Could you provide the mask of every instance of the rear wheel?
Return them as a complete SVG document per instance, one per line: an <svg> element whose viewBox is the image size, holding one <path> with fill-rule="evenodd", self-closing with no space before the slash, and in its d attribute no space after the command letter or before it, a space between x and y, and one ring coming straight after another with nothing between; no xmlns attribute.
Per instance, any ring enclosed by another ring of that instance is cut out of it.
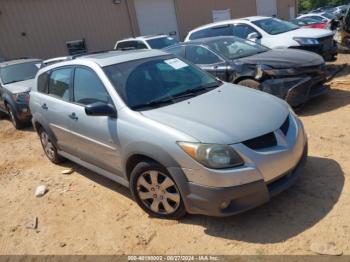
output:
<svg viewBox="0 0 350 262"><path fill-rule="evenodd" d="M57 149L53 143L52 142L49 135L48 134L45 130L41 128L39 131L39 134L42 146L46 155L49 159L49 160L55 164L58 164L65 160L64 159L57 153Z"/></svg>
<svg viewBox="0 0 350 262"><path fill-rule="evenodd" d="M180 192L175 182L165 168L157 163L150 161L145 162L139 162L133 170L130 177L131 191L135 200L145 212L154 217L170 219L178 219L185 215L186 212Z"/></svg>
<svg viewBox="0 0 350 262"><path fill-rule="evenodd" d="M241 81L237 84L244 86L254 89L259 90L261 90L261 85L258 81L251 79L246 79Z"/></svg>
<svg viewBox="0 0 350 262"><path fill-rule="evenodd" d="M11 122L12 122L13 126L17 129L22 129L25 125L25 123L21 122L16 115L15 111L12 107L11 105L7 105L8 114Z"/></svg>

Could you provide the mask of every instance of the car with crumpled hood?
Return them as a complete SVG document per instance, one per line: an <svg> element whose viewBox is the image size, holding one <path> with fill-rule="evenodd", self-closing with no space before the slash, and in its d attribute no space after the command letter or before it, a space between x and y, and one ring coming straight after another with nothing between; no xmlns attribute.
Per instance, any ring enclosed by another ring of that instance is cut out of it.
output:
<svg viewBox="0 0 350 262"><path fill-rule="evenodd" d="M29 98L30 100L29 92L35 83L34 79L37 72L42 65L42 60L38 59L20 59L16 60L12 60L0 63L0 115L8 115L15 128L19 129L29 124L31 119L31 115L29 107Z"/></svg>
<svg viewBox="0 0 350 262"><path fill-rule="evenodd" d="M337 55L337 46L333 38L334 34L332 31L323 29L302 28L292 23L275 18L256 16L217 22L202 26L190 31L185 40L185 42L202 38L221 36L235 36L253 41L273 49L283 49L287 48L296 49L300 49L314 52L320 54L326 60L334 60Z"/></svg>
<svg viewBox="0 0 350 262"><path fill-rule="evenodd" d="M310 99L325 93L330 89L323 84L326 81L327 73L324 59L316 53L300 50L290 49L270 49L251 41L235 37L214 37L191 41L169 47L164 50L184 58L224 81L242 85L269 93L287 101L291 106L296 107L303 105Z"/></svg>
<svg viewBox="0 0 350 262"><path fill-rule="evenodd" d="M137 50L133 51L115 51L82 56L69 61L57 63L40 69L36 78L36 85L31 92L30 107L33 114L32 122L40 138L45 154L53 163L58 164L64 159L68 159L111 179L129 188L134 199L144 211L152 216L170 219L179 218L187 213L217 216L230 216L248 210L267 202L273 197L293 185L300 174L307 158L307 137L302 123L285 101L265 93L221 81L196 66L165 52L157 50Z"/></svg>

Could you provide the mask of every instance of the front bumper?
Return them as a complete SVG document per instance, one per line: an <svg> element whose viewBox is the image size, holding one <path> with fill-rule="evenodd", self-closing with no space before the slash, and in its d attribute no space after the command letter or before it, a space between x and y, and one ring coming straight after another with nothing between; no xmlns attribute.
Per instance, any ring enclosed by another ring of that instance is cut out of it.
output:
<svg viewBox="0 0 350 262"><path fill-rule="evenodd" d="M312 98L316 97L325 93L330 89L322 84L326 81L326 74L325 72L315 76L304 76L292 77L278 78L265 80L262 84L262 91L272 94L278 97L287 101L292 107L296 107L301 105L305 103Z"/></svg>
<svg viewBox="0 0 350 262"><path fill-rule="evenodd" d="M191 183L189 185L189 194L187 195L185 200L187 211L193 214L201 214L211 216L219 216L219 217L235 215L249 210L266 203L273 197L287 189L294 184L307 160L308 148L306 143L302 156L295 167L291 170L285 173L275 181L268 183L262 180L243 185L226 188L216 188L198 185ZM222 209L222 203L226 203L227 207Z"/></svg>
<svg viewBox="0 0 350 262"><path fill-rule="evenodd" d="M29 108L29 104L27 103L15 103L15 112L18 119L23 122L30 122L32 116Z"/></svg>
<svg viewBox="0 0 350 262"><path fill-rule="evenodd" d="M289 122L289 126L286 131L284 122L279 129L273 132L276 138L276 142L275 146L261 149L254 149L242 142L231 146L241 155L245 162L244 166L226 170L212 170L199 165L191 168L168 168L178 186L184 201L188 213L215 216L228 216L243 212L267 202L274 196L291 186L294 183L307 159L307 138L301 121L292 113L288 116Z"/></svg>

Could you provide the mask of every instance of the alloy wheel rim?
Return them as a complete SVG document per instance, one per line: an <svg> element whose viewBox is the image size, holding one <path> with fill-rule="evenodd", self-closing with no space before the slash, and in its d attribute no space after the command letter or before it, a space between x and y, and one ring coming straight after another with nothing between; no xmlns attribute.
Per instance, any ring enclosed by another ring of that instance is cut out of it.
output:
<svg viewBox="0 0 350 262"><path fill-rule="evenodd" d="M55 154L54 147L49 138L46 132L42 132L41 135L41 141L45 152L47 156L51 159L53 159Z"/></svg>
<svg viewBox="0 0 350 262"><path fill-rule="evenodd" d="M179 208L181 199L179 191L173 180L167 175L161 172L154 170L148 171L140 175L137 181L137 190L138 196L142 202L146 207L152 211L157 214L164 215L168 215L174 213Z"/></svg>

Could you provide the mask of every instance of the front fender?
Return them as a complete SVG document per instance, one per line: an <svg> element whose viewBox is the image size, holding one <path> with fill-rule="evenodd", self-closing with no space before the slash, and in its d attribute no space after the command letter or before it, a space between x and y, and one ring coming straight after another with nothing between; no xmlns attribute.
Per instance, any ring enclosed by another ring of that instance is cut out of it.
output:
<svg viewBox="0 0 350 262"><path fill-rule="evenodd" d="M167 168L172 167L178 167L180 166L168 152L161 147L160 146L149 143L147 142L141 141L139 142L133 142L127 145L123 151L124 151L123 155L124 155L122 164L123 162L124 171L126 171L126 164L130 157L137 155L141 155L152 159L158 162L162 165Z"/></svg>

